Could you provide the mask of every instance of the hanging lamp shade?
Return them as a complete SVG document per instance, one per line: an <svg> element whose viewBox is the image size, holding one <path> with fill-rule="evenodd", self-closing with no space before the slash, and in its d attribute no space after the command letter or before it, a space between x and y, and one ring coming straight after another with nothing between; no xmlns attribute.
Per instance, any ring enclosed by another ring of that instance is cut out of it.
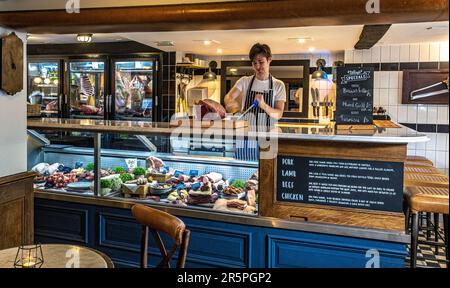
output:
<svg viewBox="0 0 450 288"><path fill-rule="evenodd" d="M203 75L203 79L209 81L213 81L217 79L217 77L216 73L212 72L212 69L216 69L217 67L217 62L215 61L211 61L209 64L209 71L208 71Z"/></svg>
<svg viewBox="0 0 450 288"><path fill-rule="evenodd" d="M326 61L323 59L319 59L316 61L317 69L317 70L312 73L311 77L315 80L324 79L328 79L328 77L327 73L323 70L326 64Z"/></svg>

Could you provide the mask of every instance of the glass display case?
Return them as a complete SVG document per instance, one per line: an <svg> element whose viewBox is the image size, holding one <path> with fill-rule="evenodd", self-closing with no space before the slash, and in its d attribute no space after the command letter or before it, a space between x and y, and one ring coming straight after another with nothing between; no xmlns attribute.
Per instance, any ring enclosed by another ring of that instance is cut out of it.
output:
<svg viewBox="0 0 450 288"><path fill-rule="evenodd" d="M115 108L115 119L120 120L152 120L153 112L153 106L155 78L156 71L154 70L155 64L154 60L147 59L149 60L117 60L114 64L114 85L113 89Z"/></svg>
<svg viewBox="0 0 450 288"><path fill-rule="evenodd" d="M228 213L243 213L247 215L257 215L258 187L258 161L239 161L234 152L236 143L211 143L209 150L194 149L193 144L200 141L194 137L175 137L168 135L141 135L101 133L100 144L96 142L97 133L85 132L38 130L28 130L28 169L40 174L35 180L35 190L55 193L63 193L88 197L95 197L163 205ZM228 147L220 150L216 147Z"/></svg>
<svg viewBox="0 0 450 288"><path fill-rule="evenodd" d="M59 61L37 61L28 63L28 75L27 79L28 93L28 103L35 105L40 105L41 109L41 116L58 116L60 112L61 98L60 64Z"/></svg>
<svg viewBox="0 0 450 288"><path fill-rule="evenodd" d="M99 61L79 60L81 61L74 61L69 63L69 93L70 115L71 118L103 118L105 113L105 62Z"/></svg>

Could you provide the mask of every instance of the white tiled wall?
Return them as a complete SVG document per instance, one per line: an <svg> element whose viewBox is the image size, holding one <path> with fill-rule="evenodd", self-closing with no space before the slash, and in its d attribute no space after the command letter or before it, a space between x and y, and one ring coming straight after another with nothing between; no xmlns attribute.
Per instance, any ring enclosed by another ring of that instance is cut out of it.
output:
<svg viewBox="0 0 450 288"><path fill-rule="evenodd" d="M449 109L448 105L405 105L401 103L403 72L395 71L376 71L374 77L374 106L383 106L394 121L404 123L439 124L449 125ZM357 51L355 50L346 50L344 55L345 63L388 63L411 62L449 62L449 57L448 42L442 43L415 43L398 45L380 46L376 46L368 50ZM411 155L417 155L424 156L432 160L436 167L448 174L449 165L448 161L449 153L449 135L442 133L428 133L430 141L426 143L412 144L408 146L408 153Z"/></svg>

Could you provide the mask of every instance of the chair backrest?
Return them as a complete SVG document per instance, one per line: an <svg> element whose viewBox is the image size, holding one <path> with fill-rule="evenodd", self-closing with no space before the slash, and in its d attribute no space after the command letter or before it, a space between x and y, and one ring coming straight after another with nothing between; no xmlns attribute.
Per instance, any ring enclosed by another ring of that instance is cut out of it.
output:
<svg viewBox="0 0 450 288"><path fill-rule="evenodd" d="M139 204L137 204L132 207L132 213L136 220L142 225L141 236L141 268L147 268L148 238L148 231L150 230L161 253L162 257L162 261L156 266L159 267L170 268L170 261L175 252L179 248L177 264L177 268L184 268L187 253L190 231L186 229L184 222L178 218L165 212ZM174 244L168 253L160 236L159 231L163 232L171 237L174 243Z"/></svg>

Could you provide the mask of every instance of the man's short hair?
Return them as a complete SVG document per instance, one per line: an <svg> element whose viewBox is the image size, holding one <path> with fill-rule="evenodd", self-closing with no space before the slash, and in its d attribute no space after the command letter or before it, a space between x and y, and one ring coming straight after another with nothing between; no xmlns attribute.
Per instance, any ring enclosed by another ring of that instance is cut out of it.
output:
<svg viewBox="0 0 450 288"><path fill-rule="evenodd" d="M265 44L255 43L250 50L249 55L250 60L253 61L256 57L258 55L262 55L268 59L272 57L272 55L270 47L266 44Z"/></svg>

